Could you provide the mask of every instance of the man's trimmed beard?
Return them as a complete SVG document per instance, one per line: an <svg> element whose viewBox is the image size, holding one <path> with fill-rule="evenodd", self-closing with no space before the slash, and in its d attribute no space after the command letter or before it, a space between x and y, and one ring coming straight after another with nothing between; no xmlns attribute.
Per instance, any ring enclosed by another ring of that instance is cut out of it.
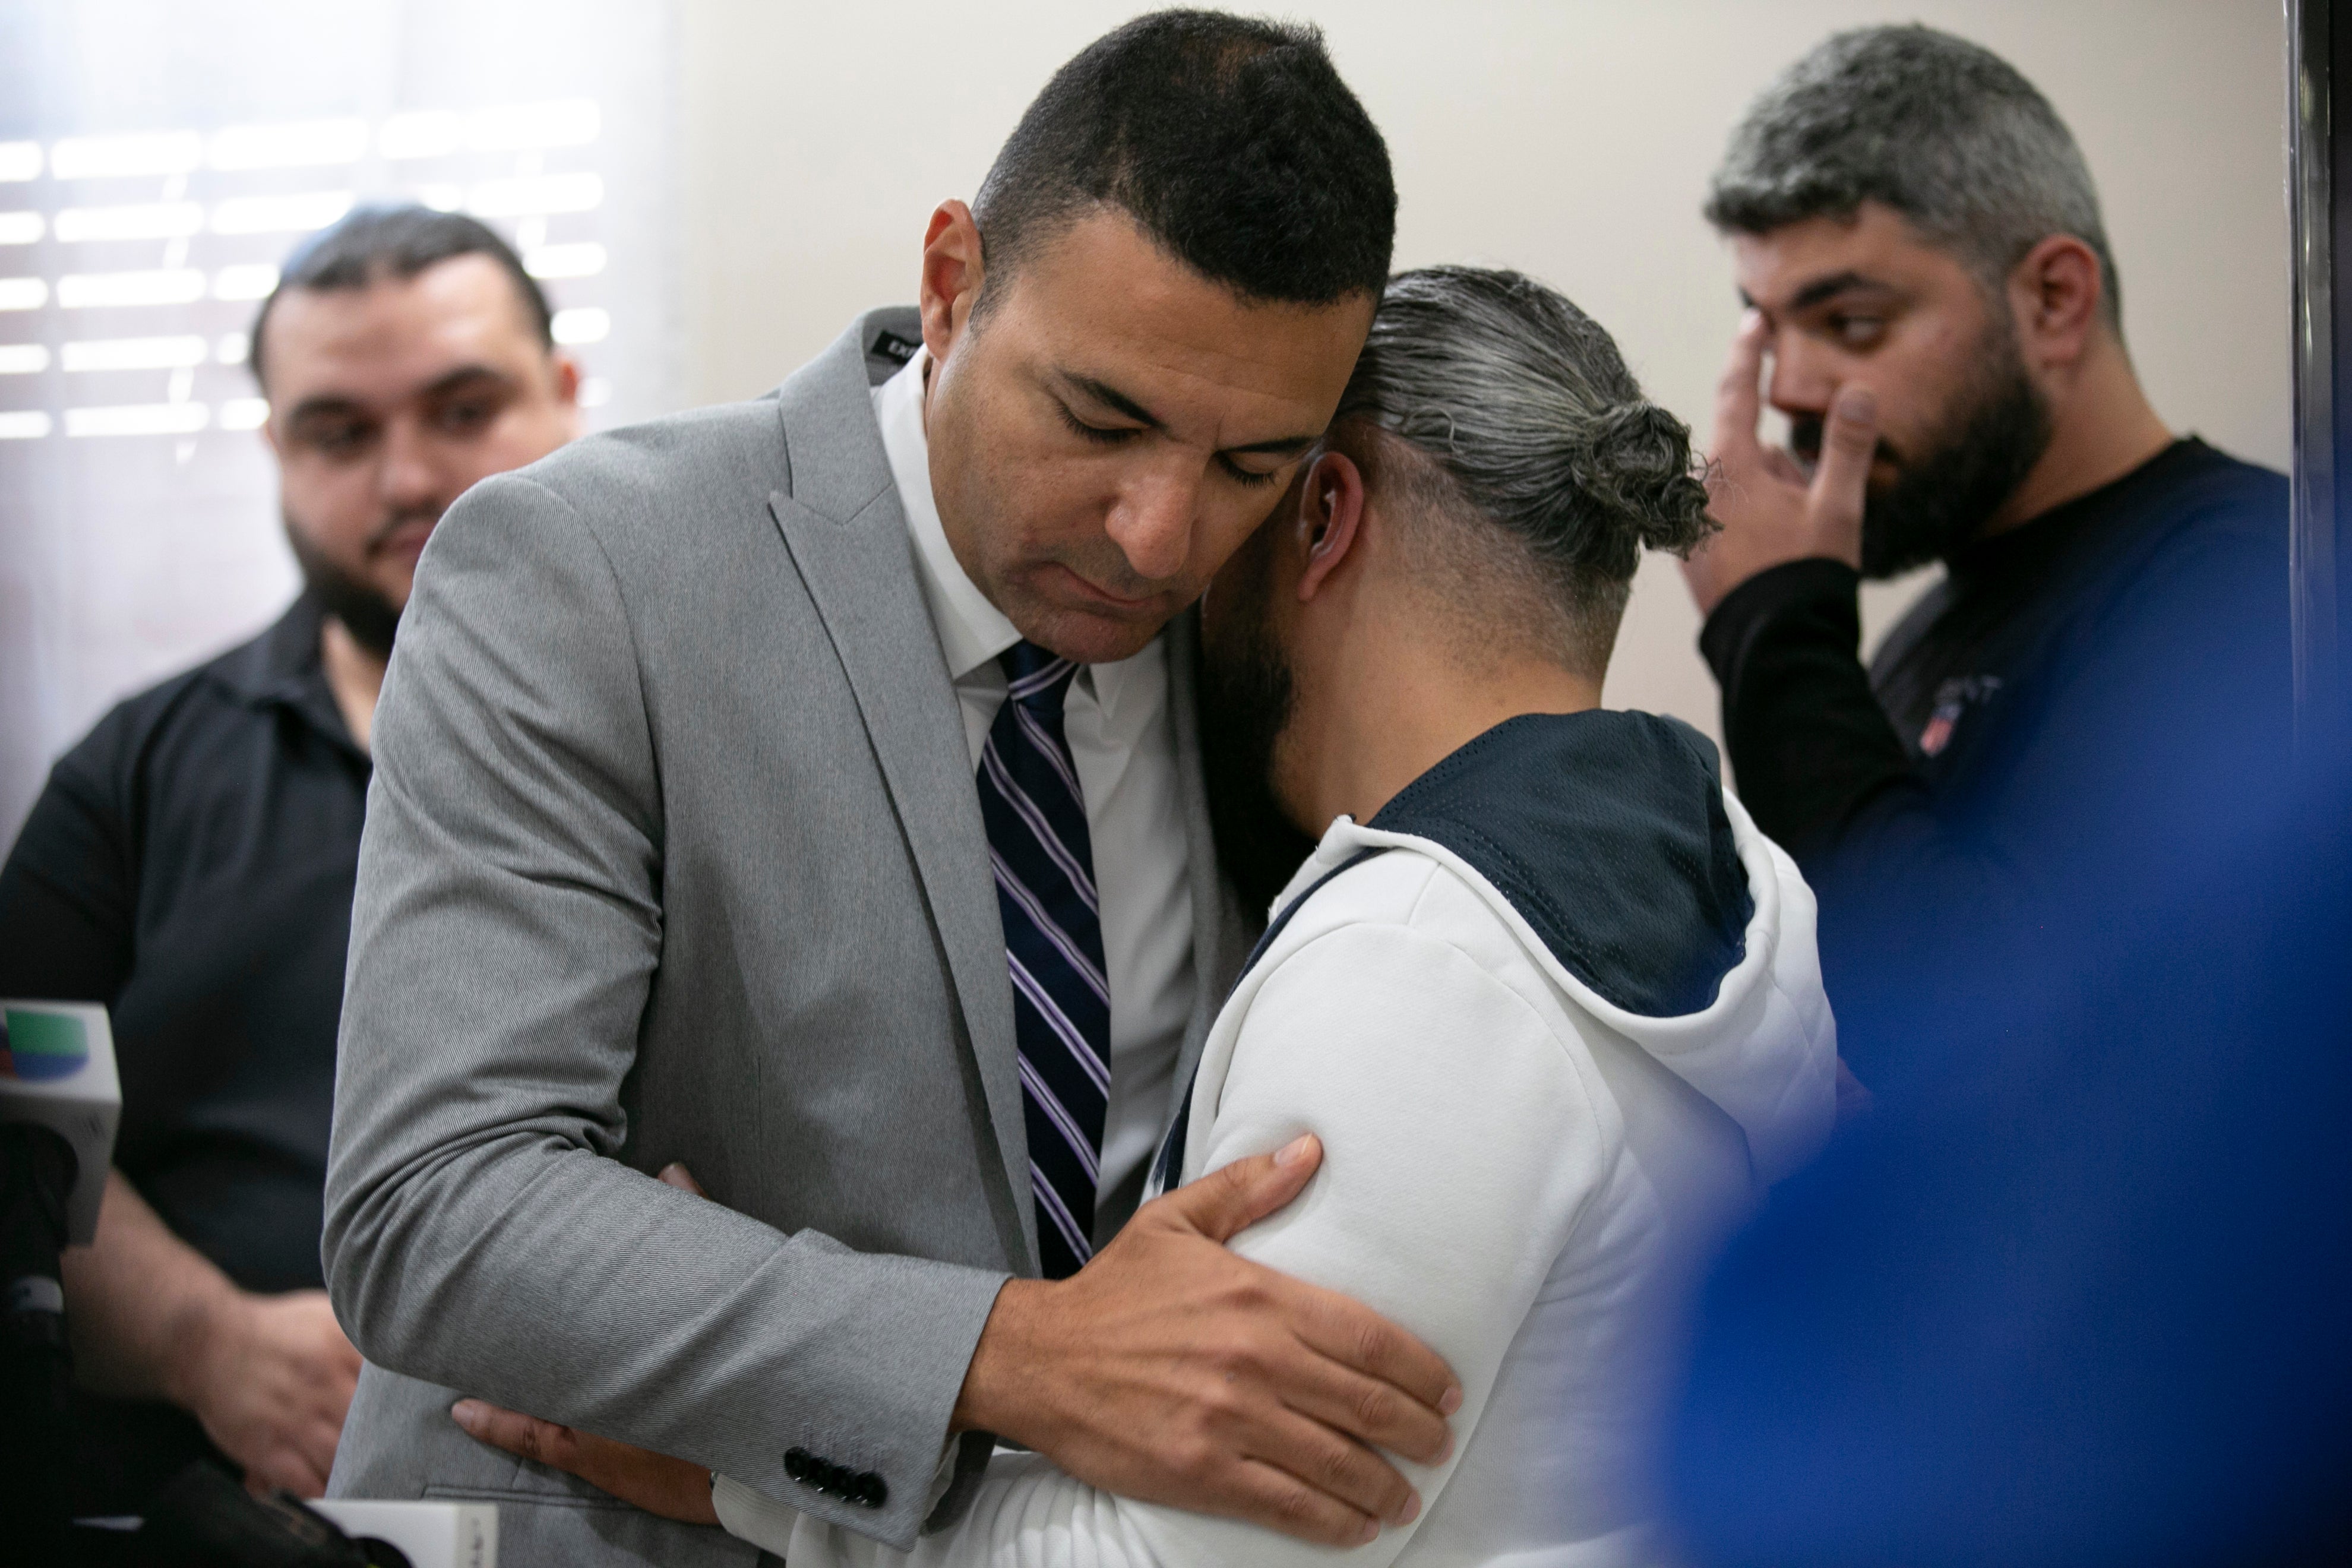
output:
<svg viewBox="0 0 2352 1568"><path fill-rule="evenodd" d="M284 519L287 537L310 596L323 613L341 623L358 644L381 658L388 658L393 648L401 611L380 589L350 573L312 545L289 515Z"/></svg>
<svg viewBox="0 0 2352 1568"><path fill-rule="evenodd" d="M1218 856L1247 909L1265 910L1314 847L1314 840L1289 821L1271 787L1275 751L1296 706L1293 668L1269 630L1270 576L1260 560L1244 587L1229 571L1211 589L1242 590L1230 608L1221 605L1219 617L1225 624L1214 647L1202 638L1200 719L1204 780ZM1260 542L1253 540L1243 551L1258 551Z"/></svg>
<svg viewBox="0 0 2352 1568"><path fill-rule="evenodd" d="M1896 454L1897 478L1885 492L1866 498L1862 536L1862 573L1865 578L1885 579L1952 555L1979 536L1986 523L2017 489L2045 451L2053 435L2049 405L2026 373L2013 326L2002 310L1989 323L1977 360L1980 371L1963 385L1923 455L1907 458Z"/></svg>

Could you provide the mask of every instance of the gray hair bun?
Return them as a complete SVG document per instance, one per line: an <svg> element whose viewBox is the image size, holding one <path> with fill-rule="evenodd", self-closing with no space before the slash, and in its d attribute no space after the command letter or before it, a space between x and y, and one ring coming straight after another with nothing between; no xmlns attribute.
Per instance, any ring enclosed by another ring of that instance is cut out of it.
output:
<svg viewBox="0 0 2352 1568"><path fill-rule="evenodd" d="M1684 555L1700 543L1716 526L1707 511L1708 496L1692 449L1690 428L1664 408L1644 399L1612 405L1564 441L1564 463L1572 484L1594 510L1611 514L1615 526L1633 535L1642 546Z"/></svg>
<svg viewBox="0 0 2352 1568"><path fill-rule="evenodd" d="M1483 519L1513 535L1577 606L1621 607L1644 547L1685 553L1711 531L1706 495L1686 425L1644 397L1610 335L1563 296L1513 270L1438 266L1392 277L1336 418L1368 423L1409 444L1444 472Z"/></svg>

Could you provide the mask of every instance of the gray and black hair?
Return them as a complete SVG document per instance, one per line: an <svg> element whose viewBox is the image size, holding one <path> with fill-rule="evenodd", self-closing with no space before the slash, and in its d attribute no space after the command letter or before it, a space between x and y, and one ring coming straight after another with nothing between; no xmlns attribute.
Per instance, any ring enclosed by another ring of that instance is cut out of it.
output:
<svg viewBox="0 0 2352 1568"><path fill-rule="evenodd" d="M510 279L528 322L544 348L553 349L552 315L546 295L509 245L489 227L472 216L409 204L361 206L302 244L287 259L278 282L257 310L249 338L248 363L256 380L266 386L263 350L267 326L275 305L288 290L330 291L362 289L383 279L409 279L435 264L464 255L482 255L495 262Z"/></svg>
<svg viewBox="0 0 2352 1568"><path fill-rule="evenodd" d="M1848 217L1866 200L1899 212L1932 241L1959 257L1994 293L2032 247L2053 234L2071 235L2095 250L2101 265L2105 320L2120 331L2120 287L2091 174L2074 138L2046 99L2014 67L1979 45L1919 25L1861 28L1835 35L1784 71L1748 108L1713 180L1704 214L1720 230L1758 234L1812 216Z"/></svg>
<svg viewBox="0 0 2352 1568"><path fill-rule="evenodd" d="M1501 560L1532 575L1547 605L1565 613L1571 655L1596 673L1606 661L1644 546L1686 554L1715 528L1686 425L1645 397L1609 334L1563 296L1515 271L1440 266L1399 274L1389 280L1367 342L1335 415L1331 442L1363 465L1376 491L1408 496L1412 512L1455 518L1504 548L1475 552L1487 564ZM1455 527L1438 544L1441 558L1465 535Z"/></svg>

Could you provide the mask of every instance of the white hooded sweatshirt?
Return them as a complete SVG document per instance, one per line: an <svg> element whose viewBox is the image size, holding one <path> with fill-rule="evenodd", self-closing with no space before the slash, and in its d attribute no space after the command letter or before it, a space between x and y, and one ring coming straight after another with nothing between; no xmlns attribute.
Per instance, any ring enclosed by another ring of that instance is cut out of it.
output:
<svg viewBox="0 0 2352 1568"><path fill-rule="evenodd" d="M1340 817L1276 903L1277 918L1219 1016L1160 1165L1170 1185L1315 1131L1324 1164L1297 1201L1233 1241L1236 1253L1360 1300L1416 1334L1451 1364L1465 1390L1453 1458L1434 1468L1399 1463L1424 1500L1420 1517L1349 1552L1333 1552L1249 1526L1099 1492L1034 1454L999 1454L961 1523L921 1541L908 1562L1055 1568L1359 1564L1580 1567L1653 1561L1651 1462L1675 1373L1679 1322L1714 1245L1827 1137L1834 1112L1835 1030L1818 972L1812 897L1793 864L1716 784L1713 747L1688 729L1643 714L1530 715L1496 727L1415 782L1366 826ZM724 1479L716 1490L723 1522L802 1567L898 1563L901 1555Z"/></svg>

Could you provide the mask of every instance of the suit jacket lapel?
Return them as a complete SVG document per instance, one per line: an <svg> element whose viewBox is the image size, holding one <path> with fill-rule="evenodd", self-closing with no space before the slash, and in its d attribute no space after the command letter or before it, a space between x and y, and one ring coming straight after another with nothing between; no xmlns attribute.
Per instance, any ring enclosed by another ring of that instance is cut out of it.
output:
<svg viewBox="0 0 2352 1568"><path fill-rule="evenodd" d="M912 312L877 311L788 380L778 395L789 468L788 489L771 495L771 510L841 660L917 868L967 1028L972 1063L1008 1184L995 1203L1013 1268L1034 1274L1036 1247L1011 994L1001 921L959 705L917 580L908 531L871 409L865 343L879 331L916 335Z"/></svg>

